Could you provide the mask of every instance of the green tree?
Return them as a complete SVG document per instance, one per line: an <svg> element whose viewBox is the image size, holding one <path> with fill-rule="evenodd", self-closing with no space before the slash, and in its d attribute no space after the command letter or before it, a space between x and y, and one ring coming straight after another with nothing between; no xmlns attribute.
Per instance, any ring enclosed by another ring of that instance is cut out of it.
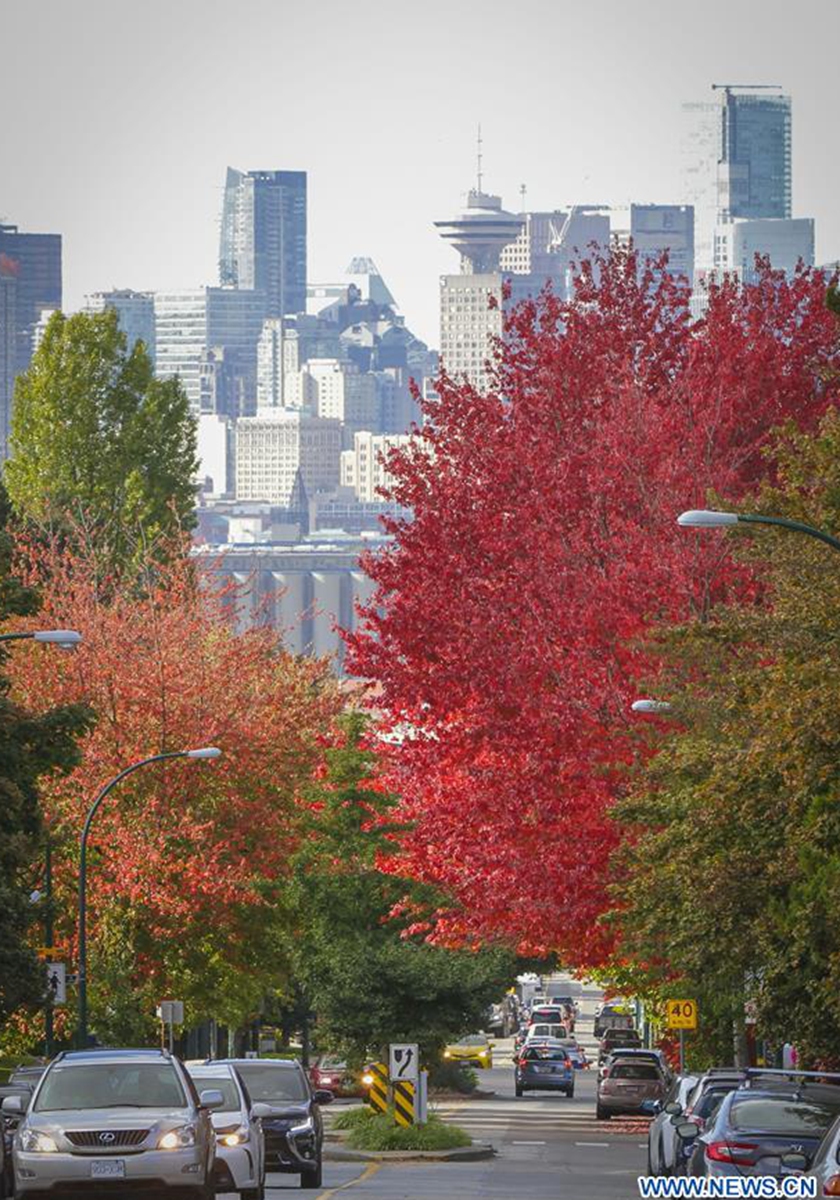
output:
<svg viewBox="0 0 840 1200"><path fill-rule="evenodd" d="M759 1002L759 1032L777 1044L791 1037L812 1062L840 1062L840 561L836 552L799 534L736 530L736 556L755 576L751 601L719 607L707 622L661 635L666 664L658 687L674 704L672 727L649 734L662 742L615 813L628 836L616 864L615 910L610 918L620 937L616 966L654 1000L677 988L697 997L709 1018L706 1035L710 1054L721 1052L748 999ZM787 426L775 447L769 482L744 508L789 517L836 533L840 528L840 414L831 409L814 435Z"/></svg>
<svg viewBox="0 0 840 1200"><path fill-rule="evenodd" d="M43 970L30 946L29 932L35 911L28 898L36 880L41 878L37 860L43 861L44 840L38 794L38 781L53 772L68 772L79 760L76 738L88 727L89 713L80 706L59 706L39 715L27 712L10 697L5 670L6 652L0 653L0 1023L21 1008L41 1004L44 990ZM20 586L11 574L11 542L4 526L9 504L0 484L0 620L30 614L37 609L37 598L32 592Z"/></svg>
<svg viewBox="0 0 840 1200"><path fill-rule="evenodd" d="M196 459L196 430L184 389L177 379L156 380L148 353L140 340L130 350L113 311L100 314L53 315L28 370L16 380L10 459L5 468L5 481L16 513L39 526L62 527L68 519L96 531L107 565L130 559L137 541L149 544L174 526L190 529L194 521Z"/></svg>
<svg viewBox="0 0 840 1200"><path fill-rule="evenodd" d="M375 755L366 745L365 719L356 712L344 718L344 743L327 751L327 773L314 790L304 839L293 861L289 952L295 977L317 1017L318 1043L346 1052L355 1062L395 1041L418 1041L427 1061L433 1061L446 1041L480 1027L487 1007L502 996L515 971L515 956L504 947L453 949L427 944L423 916L432 913L443 897L426 887L392 872L390 861L396 852L395 835L405 830L391 821L397 798L383 789L376 777Z"/></svg>

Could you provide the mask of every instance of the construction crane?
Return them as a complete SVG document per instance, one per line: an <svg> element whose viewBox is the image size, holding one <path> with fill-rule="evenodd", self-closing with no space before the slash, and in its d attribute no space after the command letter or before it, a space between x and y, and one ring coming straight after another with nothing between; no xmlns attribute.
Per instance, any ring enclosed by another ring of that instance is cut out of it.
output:
<svg viewBox="0 0 840 1200"><path fill-rule="evenodd" d="M782 90L783 85L755 84L715 84L711 85L713 90L723 90L727 91L734 90Z"/></svg>

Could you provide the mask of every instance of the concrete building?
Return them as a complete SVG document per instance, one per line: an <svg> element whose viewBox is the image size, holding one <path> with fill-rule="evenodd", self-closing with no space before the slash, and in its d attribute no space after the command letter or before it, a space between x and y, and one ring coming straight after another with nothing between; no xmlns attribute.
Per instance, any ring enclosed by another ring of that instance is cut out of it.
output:
<svg viewBox="0 0 840 1200"><path fill-rule="evenodd" d="M15 320L15 369L17 374L27 369L32 356L34 332L43 309L59 310L62 306L62 240L59 234L37 234L20 232L17 226L0 224L0 262L6 275L13 274L16 279Z"/></svg>
<svg viewBox="0 0 840 1200"><path fill-rule="evenodd" d="M717 227L715 265L718 273L728 272L736 274L743 284L754 282L756 278L755 264L757 255L769 257L772 267L793 273L801 260L807 267L815 264L815 235L814 220L810 218L768 219L737 219Z"/></svg>
<svg viewBox="0 0 840 1200"><path fill-rule="evenodd" d="M337 674L343 674L344 644L338 627L354 632L358 625L357 605L366 603L372 595L373 583L359 566L360 552L388 544L385 538L375 535L358 537L325 530L295 545L227 545L223 549L217 545L197 549L196 555L221 582L238 584L239 592L233 609L238 627L245 629L258 625L274 629L290 654L332 657Z"/></svg>
<svg viewBox="0 0 840 1200"><path fill-rule="evenodd" d="M99 313L110 309L116 312L120 329L126 336L128 349L132 350L137 340L141 339L154 365L155 355L155 324L154 295L149 292L134 291L130 289L121 289L105 292L97 292L86 296L84 310L90 313Z"/></svg>
<svg viewBox="0 0 840 1200"><path fill-rule="evenodd" d="M648 262L657 259L667 250L669 256L668 270L671 275L685 278L693 287L694 273L694 210L686 205L634 204L626 209L617 209L612 212L612 243L620 245L631 241L638 254L639 271L644 271Z"/></svg>
<svg viewBox="0 0 840 1200"><path fill-rule="evenodd" d="M234 493L235 452L234 447L234 423L228 416L204 413L198 417L197 444L199 463L198 483L203 494L215 496L228 496Z"/></svg>
<svg viewBox="0 0 840 1200"><path fill-rule="evenodd" d="M603 205L578 205L566 210L523 213L524 223L516 239L500 252L500 269L505 274L534 276L533 291L539 291L549 282L555 294L565 297L570 294L572 265L598 252L608 252L610 244L610 214Z"/></svg>
<svg viewBox="0 0 840 1200"><path fill-rule="evenodd" d="M229 286L263 291L266 298L266 316L277 317L306 311L307 259L307 177L304 171L239 171L228 167L223 207L220 246L220 284Z"/></svg>
<svg viewBox="0 0 840 1200"><path fill-rule="evenodd" d="M11 415L16 369L16 276L11 270L4 270L3 260L0 258L0 461L4 461L8 456Z"/></svg>
<svg viewBox="0 0 840 1200"><path fill-rule="evenodd" d="M360 430L379 430L379 401L375 376L370 373L363 373L351 363L335 359L312 359L308 361L304 370L317 385L317 415L322 418L338 420L342 424L345 449L353 445L353 435Z"/></svg>
<svg viewBox="0 0 840 1200"><path fill-rule="evenodd" d="M790 218L792 209L791 98L774 88L720 85L711 101L683 105L684 131L681 150L682 198L695 209L695 264L698 272L714 269L715 227L736 218Z"/></svg>
<svg viewBox="0 0 840 1200"><path fill-rule="evenodd" d="M370 503L383 500L378 489L390 486L392 479L382 459L393 449L409 444L412 440L410 435L379 435L364 431L355 433L353 447L341 452L341 486L352 490L357 500Z"/></svg>
<svg viewBox="0 0 840 1200"><path fill-rule="evenodd" d="M264 501L276 504L286 504L291 496L298 470L308 494L333 490L338 485L340 472L341 426L339 421L283 409L269 415L242 419L236 425L235 489L237 499Z"/></svg>
<svg viewBox="0 0 840 1200"><path fill-rule="evenodd" d="M180 376L195 413L201 411L201 388L202 366L208 351L218 348L237 356L244 394L252 399L255 409L257 345L265 317L265 298L261 292L243 289L204 287L181 292L160 292L155 294L156 374L159 379Z"/></svg>

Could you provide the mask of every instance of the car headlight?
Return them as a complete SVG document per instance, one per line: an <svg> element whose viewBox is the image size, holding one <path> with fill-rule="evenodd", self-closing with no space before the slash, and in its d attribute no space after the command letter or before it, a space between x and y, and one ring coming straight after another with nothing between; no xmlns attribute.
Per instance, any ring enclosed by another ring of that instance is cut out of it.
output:
<svg viewBox="0 0 840 1200"><path fill-rule="evenodd" d="M170 1150L188 1147L195 1146L196 1142L196 1131L194 1126L184 1126L171 1130L161 1136L158 1143L158 1148L166 1150Z"/></svg>
<svg viewBox="0 0 840 1200"><path fill-rule="evenodd" d="M361 1082L367 1087L372 1086L375 1081L374 1075L370 1073L365 1073L361 1078Z"/></svg>
<svg viewBox="0 0 840 1200"><path fill-rule="evenodd" d="M289 1131L292 1136L302 1136L314 1133L315 1127L313 1119L310 1116L306 1121L298 1125L291 1127Z"/></svg>
<svg viewBox="0 0 840 1200"><path fill-rule="evenodd" d="M57 1152L58 1148L54 1139L49 1135L33 1129L26 1129L21 1132L19 1143L21 1150L28 1153L39 1152L48 1153Z"/></svg>
<svg viewBox="0 0 840 1200"><path fill-rule="evenodd" d="M451 1051L445 1049L443 1057L446 1059L451 1059L452 1055Z"/></svg>
<svg viewBox="0 0 840 1200"><path fill-rule="evenodd" d="M230 1147L235 1147L250 1141L250 1131L248 1127L240 1124L222 1128L216 1130L217 1138L219 1145Z"/></svg>

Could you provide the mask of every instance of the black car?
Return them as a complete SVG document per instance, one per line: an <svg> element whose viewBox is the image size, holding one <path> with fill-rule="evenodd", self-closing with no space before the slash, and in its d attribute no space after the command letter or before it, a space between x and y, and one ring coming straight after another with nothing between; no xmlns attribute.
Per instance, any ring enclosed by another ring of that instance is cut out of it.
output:
<svg viewBox="0 0 840 1200"><path fill-rule="evenodd" d="M12 1162L12 1144L14 1135L21 1118L11 1114L3 1114L0 1118L2 1122L2 1138L0 1138L0 1200L9 1200L14 1193ZM25 1083L0 1085L0 1105L7 1096L19 1096L28 1105L33 1089Z"/></svg>
<svg viewBox="0 0 840 1200"><path fill-rule="evenodd" d="M641 1049L641 1037L635 1029L616 1029L606 1030L599 1044L599 1053L598 1058L599 1066L617 1047Z"/></svg>
<svg viewBox="0 0 840 1200"><path fill-rule="evenodd" d="M840 1087L774 1077L758 1080L748 1078L744 1084L722 1098L716 1113L693 1143L688 1166L688 1175L704 1177L759 1175L780 1177L784 1172L783 1157L790 1155L812 1160L827 1130L840 1114ZM691 1127L680 1126L681 1133Z"/></svg>
<svg viewBox="0 0 840 1200"><path fill-rule="evenodd" d="M267 1103L274 1110L271 1116L262 1119L267 1171L300 1174L302 1188L317 1189L322 1188L322 1171L324 1130L320 1106L333 1101L333 1092L325 1090L312 1090L308 1079L300 1064L294 1060L262 1059L229 1059L221 1061L233 1064L244 1082L253 1103Z"/></svg>

